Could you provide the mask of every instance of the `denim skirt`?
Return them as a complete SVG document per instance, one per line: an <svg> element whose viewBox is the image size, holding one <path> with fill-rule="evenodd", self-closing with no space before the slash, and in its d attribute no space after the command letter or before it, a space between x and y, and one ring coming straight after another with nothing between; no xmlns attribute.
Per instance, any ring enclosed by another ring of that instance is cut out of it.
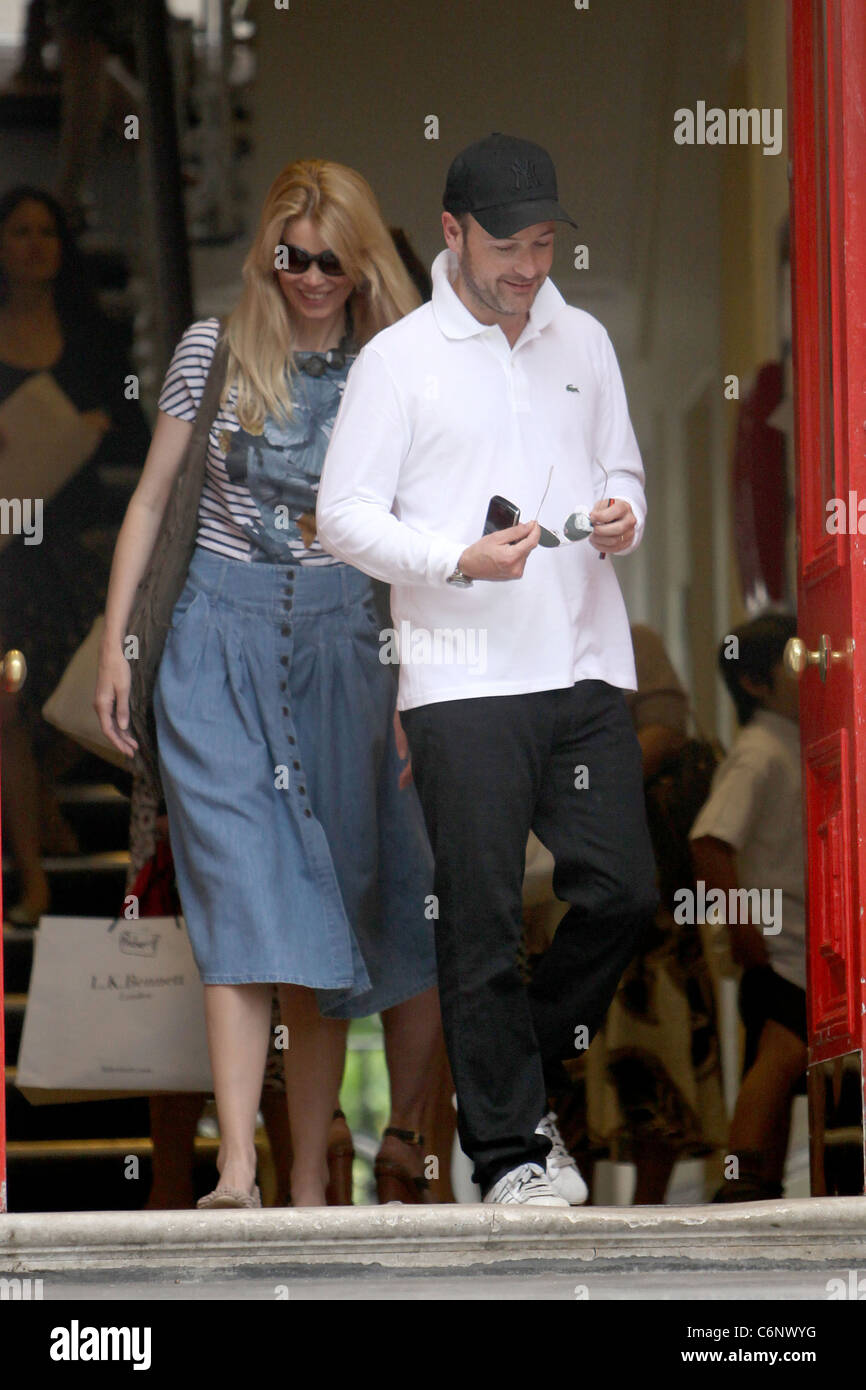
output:
<svg viewBox="0 0 866 1390"><path fill-rule="evenodd" d="M287 982L314 988L322 1014L337 1017L364 1017L414 996L435 983L431 852L415 787L398 788L400 768L392 726L396 697L394 672L379 661L381 623L370 578L344 564L320 567L246 562L224 558L198 547L174 613L158 674L154 700L161 770L181 900L199 972L204 984Z"/></svg>

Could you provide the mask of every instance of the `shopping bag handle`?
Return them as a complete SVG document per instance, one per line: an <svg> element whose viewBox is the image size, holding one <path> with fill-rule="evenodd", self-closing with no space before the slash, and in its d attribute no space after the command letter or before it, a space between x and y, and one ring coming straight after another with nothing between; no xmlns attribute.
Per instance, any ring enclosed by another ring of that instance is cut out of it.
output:
<svg viewBox="0 0 866 1390"><path fill-rule="evenodd" d="M146 922L155 919L146 917L136 918L126 918L119 914L107 929L108 933L112 933L119 922L124 921ZM173 914L176 928L182 930L182 925L178 914ZM172 914L160 914L161 917L168 917Z"/></svg>

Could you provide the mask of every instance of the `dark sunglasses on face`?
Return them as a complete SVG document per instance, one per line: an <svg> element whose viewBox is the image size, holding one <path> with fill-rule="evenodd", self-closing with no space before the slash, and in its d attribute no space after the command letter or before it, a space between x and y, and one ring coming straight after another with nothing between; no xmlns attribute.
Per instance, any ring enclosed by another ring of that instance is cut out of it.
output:
<svg viewBox="0 0 866 1390"><path fill-rule="evenodd" d="M287 270L291 274L302 274L306 272L312 263L316 263L323 274L330 277L339 277L345 273L337 257L332 251L328 250L318 254L312 254L296 246L283 243L280 249L284 249L286 253L286 264L279 268Z"/></svg>

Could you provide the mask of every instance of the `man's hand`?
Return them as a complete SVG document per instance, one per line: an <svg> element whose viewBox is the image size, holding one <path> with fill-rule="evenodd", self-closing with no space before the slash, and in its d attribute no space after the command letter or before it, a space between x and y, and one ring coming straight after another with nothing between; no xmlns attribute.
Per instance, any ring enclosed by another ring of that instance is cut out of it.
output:
<svg viewBox="0 0 866 1390"><path fill-rule="evenodd" d="M621 499L606 499L597 503L590 513L590 519L594 524L594 529L589 541L590 545L603 553L614 553L627 549L634 539L636 524L636 519L629 504Z"/></svg>
<svg viewBox="0 0 866 1390"><path fill-rule="evenodd" d="M459 569L468 578L495 581L514 580L522 577L527 557L538 544L541 533L538 523L532 520L484 536L465 550L459 559Z"/></svg>

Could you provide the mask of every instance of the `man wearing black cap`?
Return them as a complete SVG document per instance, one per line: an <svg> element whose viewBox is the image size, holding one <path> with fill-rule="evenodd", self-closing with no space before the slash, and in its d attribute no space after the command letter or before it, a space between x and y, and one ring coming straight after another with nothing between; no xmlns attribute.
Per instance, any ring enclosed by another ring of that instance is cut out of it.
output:
<svg viewBox="0 0 866 1390"><path fill-rule="evenodd" d="M616 359L605 329L586 312L567 306L549 279L557 222L573 223L559 205L554 165L544 148L496 133L458 154L447 175L442 222L446 248L433 263L433 300L368 342L350 375L327 457L318 499L318 537L331 553L390 584L401 666L398 702L436 861L436 934L443 1022L457 1092L459 1133L486 1201L564 1206L585 1200L586 1189L560 1137L546 1097L562 1084L562 1060L587 1046L656 906L655 873L644 813L640 754L622 692L636 687L628 621L613 565L598 561L636 548L645 520L644 476ZM554 855L556 895L571 906L527 989L517 968L524 855L530 827ZM502 500L532 519L483 535L491 498L501 526ZM589 545L568 543L592 531Z"/></svg>

